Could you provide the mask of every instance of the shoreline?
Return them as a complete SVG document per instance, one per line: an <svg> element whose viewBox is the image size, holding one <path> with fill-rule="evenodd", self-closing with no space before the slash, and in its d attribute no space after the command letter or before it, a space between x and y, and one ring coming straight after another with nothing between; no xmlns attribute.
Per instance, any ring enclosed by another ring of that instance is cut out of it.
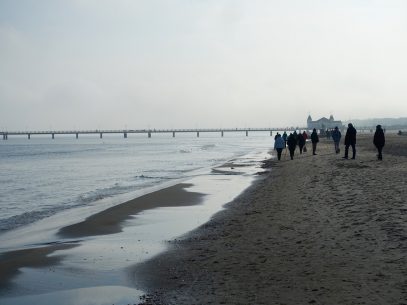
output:
<svg viewBox="0 0 407 305"><path fill-rule="evenodd" d="M165 241L190 231L208 221L217 211L222 210L225 202L229 202L251 183L254 178L252 173L259 170L256 159L252 155L231 160L221 166L216 166L211 172L190 178L171 186L166 187L110 207L72 224L72 217L63 220L68 224L54 227L59 218L51 220L52 226L44 226L44 223L21 230L14 235L15 239L21 238L20 244L13 241L13 231L3 240L8 241L9 247L4 244L0 256L0 300L6 304L22 304L31 299L42 303L53 302L64 296L64 304L87 304L87 299L102 288L109 293L101 304L117 303L121 298L120 293L125 290L124 303L134 303L143 292L134 288L134 276L128 272L134 266L166 250ZM77 294L84 295L83 299L78 299ZM40 282L34 279L41 276ZM32 238L24 236L29 233Z"/></svg>
<svg viewBox="0 0 407 305"><path fill-rule="evenodd" d="M132 271L138 275L142 290L149 293L142 298L143 304L364 304L404 304L407 297L407 287L404 282L407 275L407 259L405 255L407 248L407 213L405 179L407 172L407 139L394 135L386 135L383 161L377 161L371 135L358 135L356 160L342 160L343 147L340 155L334 155L332 142L321 139L317 149L318 156L312 156L309 152L299 157L298 150L294 160L270 161L272 168L269 174L228 205L226 209L218 213L207 223L186 235L170 242L170 250L134 267Z"/></svg>
<svg viewBox="0 0 407 305"><path fill-rule="evenodd" d="M65 226L58 230L54 241L29 247L0 253L0 289L9 285L11 280L19 273L21 268L34 268L52 266L58 264L62 261L63 256L59 255L49 256L57 251L71 249L79 246L85 237L104 235L108 235L123 232L124 222L134 217L143 212L154 209L166 207L172 207L193 206L201 203L205 194L185 190L193 185L192 184L182 183L178 184L155 191L106 209L88 217L83 221L70 225Z"/></svg>

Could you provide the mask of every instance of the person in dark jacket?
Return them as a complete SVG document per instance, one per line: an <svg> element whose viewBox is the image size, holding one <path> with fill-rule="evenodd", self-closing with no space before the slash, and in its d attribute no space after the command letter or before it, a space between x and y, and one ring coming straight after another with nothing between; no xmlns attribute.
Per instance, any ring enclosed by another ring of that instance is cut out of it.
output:
<svg viewBox="0 0 407 305"><path fill-rule="evenodd" d="M382 125L377 125L373 140L373 142L376 147L378 151L378 160L382 160L382 150L385 144L385 137L384 132L381 126Z"/></svg>
<svg viewBox="0 0 407 305"><path fill-rule="evenodd" d="M332 138L334 142L335 153L336 151L337 155L340 151L339 147L339 143L341 138L341 133L337 126L336 126L333 131L332 134Z"/></svg>
<svg viewBox="0 0 407 305"><path fill-rule="evenodd" d="M302 134L300 133L302 132L300 132L297 137L297 141L300 153L301 154L302 154L304 145L305 145L305 140Z"/></svg>
<svg viewBox="0 0 407 305"><path fill-rule="evenodd" d="M355 149L356 141L356 130L352 124L353 123L349 123L348 126L348 128L345 137L345 153L344 158L348 160L348 156L349 146L353 147L352 148L352 159L355 159L356 153L356 147Z"/></svg>
<svg viewBox="0 0 407 305"><path fill-rule="evenodd" d="M287 145L290 153L290 157L292 161L293 160L295 149L296 149L297 141L294 135L290 133L290 134L287 139Z"/></svg>
<svg viewBox="0 0 407 305"><path fill-rule="evenodd" d="M313 151L313 155L316 155L316 151L317 143L319 142L319 138L316 130L314 127L312 134L311 132L311 139Z"/></svg>

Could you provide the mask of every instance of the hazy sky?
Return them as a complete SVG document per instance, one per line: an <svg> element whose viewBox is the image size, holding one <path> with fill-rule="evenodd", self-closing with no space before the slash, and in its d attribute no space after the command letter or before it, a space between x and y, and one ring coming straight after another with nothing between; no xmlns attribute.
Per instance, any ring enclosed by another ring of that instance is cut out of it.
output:
<svg viewBox="0 0 407 305"><path fill-rule="evenodd" d="M0 0L0 130L112 128L139 128L276 127L305 125L308 114L315 118L332 115L337 119L407 116L407 1L343 0L283 0L279 1L267 0L138 0Z"/></svg>

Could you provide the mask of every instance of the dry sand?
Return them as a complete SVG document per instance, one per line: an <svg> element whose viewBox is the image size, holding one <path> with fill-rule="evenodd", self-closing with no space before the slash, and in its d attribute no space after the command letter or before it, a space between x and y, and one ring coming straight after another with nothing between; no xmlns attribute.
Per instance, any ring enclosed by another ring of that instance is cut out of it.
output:
<svg viewBox="0 0 407 305"><path fill-rule="evenodd" d="M319 143L316 157L308 152L290 161L285 154L282 161L272 161L270 173L214 217L210 222L180 239L171 241L170 250L148 262L137 266L132 270L142 284L140 288L149 293L143 301L147 304L301 304L407 304L407 205L406 201L407 153L407 137L387 135L383 162L377 161L372 143L372 135L358 135L356 160L342 160L343 147L340 155L333 154L333 143L323 140Z"/></svg>

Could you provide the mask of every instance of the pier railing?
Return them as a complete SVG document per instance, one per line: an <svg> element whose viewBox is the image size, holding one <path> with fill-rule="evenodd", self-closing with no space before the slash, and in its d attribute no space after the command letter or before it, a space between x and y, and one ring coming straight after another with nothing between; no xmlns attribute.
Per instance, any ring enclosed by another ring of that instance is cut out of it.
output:
<svg viewBox="0 0 407 305"><path fill-rule="evenodd" d="M7 140L9 136L26 136L29 140L34 135L50 135L54 139L56 135L74 135L77 139L81 135L98 134L101 139L104 134L123 134L123 138L127 138L128 134L145 134L149 137L156 133L168 133L175 137L176 133L196 133L197 137L199 137L201 133L219 133L223 137L225 132L241 132L248 136L250 132L270 132L270 137L273 133L273 131L282 130L291 130L286 128L197 128L193 129L128 129L114 130L110 129L78 130L49 130L43 131L39 130L25 131L0 131L0 136L3 140Z"/></svg>

